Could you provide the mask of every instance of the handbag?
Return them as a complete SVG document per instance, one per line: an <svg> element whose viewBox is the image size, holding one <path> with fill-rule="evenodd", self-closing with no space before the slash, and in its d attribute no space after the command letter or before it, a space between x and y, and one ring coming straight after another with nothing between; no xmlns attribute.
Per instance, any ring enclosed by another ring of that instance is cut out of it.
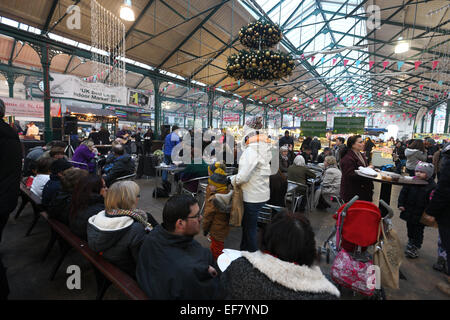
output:
<svg viewBox="0 0 450 320"><path fill-rule="evenodd" d="M402 260L402 250L399 238L396 232L392 228L386 235L383 224L381 220L378 233L377 243L375 247L374 258L374 264L380 267L381 284L385 287L395 289L399 289L399 271ZM383 237L380 239L381 233Z"/></svg>
<svg viewBox="0 0 450 320"><path fill-rule="evenodd" d="M433 217L429 215L424 212L423 213L421 217L419 222L423 224L424 225L435 228L438 228L438 225L434 217Z"/></svg>
<svg viewBox="0 0 450 320"><path fill-rule="evenodd" d="M236 185L234 187L234 191L232 200L232 204L229 223L230 226L237 227L241 226L241 224L244 212L243 199L243 192L241 187Z"/></svg>
<svg viewBox="0 0 450 320"><path fill-rule="evenodd" d="M373 262L371 260L364 262L355 260L345 249L341 249L335 259L331 268L331 277L334 282L342 286L350 289L363 295L369 296L373 295L376 286L368 286L370 280L369 278L373 273L369 268L373 266Z"/></svg>

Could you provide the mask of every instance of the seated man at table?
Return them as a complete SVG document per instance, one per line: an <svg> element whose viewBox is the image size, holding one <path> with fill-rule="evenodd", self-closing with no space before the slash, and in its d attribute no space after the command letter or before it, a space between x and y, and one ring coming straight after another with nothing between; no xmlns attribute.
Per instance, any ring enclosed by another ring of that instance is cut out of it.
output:
<svg viewBox="0 0 450 320"><path fill-rule="evenodd" d="M182 182L197 178L204 177L208 177L208 167L207 163L202 159L204 158L198 159L195 158L195 154L201 155L201 150L194 151L194 148L191 148L191 159L193 159L191 163L187 165L185 169L180 173L180 178ZM183 185L189 192L196 192L198 187L198 181L194 181Z"/></svg>
<svg viewBox="0 0 450 320"><path fill-rule="evenodd" d="M116 179L124 176L133 174L135 171L135 165L134 161L129 154L125 153L123 145L117 144L112 147L112 153L110 165L108 168L105 164L104 172L105 170L104 180L108 187L113 183Z"/></svg>
<svg viewBox="0 0 450 320"><path fill-rule="evenodd" d="M205 248L193 238L200 232L202 218L197 200L189 195L175 195L166 202L163 211L163 224L157 226L148 234L140 249L136 273L138 284L150 299L179 300L191 299L196 300L205 300L223 298L219 293L220 284L218 274L218 268L209 249Z"/></svg>
<svg viewBox="0 0 450 320"><path fill-rule="evenodd" d="M297 155L301 155L304 159L306 164L314 162L313 161L312 149L308 146L305 146L303 149L303 151Z"/></svg>
<svg viewBox="0 0 450 320"><path fill-rule="evenodd" d="M287 177L288 175L288 180L306 185L308 179L312 178L316 178L316 176L306 165L304 158L299 154L294 160L294 164L288 168ZM300 186L295 191L301 195L306 195L306 187ZM304 203L302 201L302 209Z"/></svg>
<svg viewBox="0 0 450 320"><path fill-rule="evenodd" d="M317 162L320 163L324 163L324 161L327 156L331 156L332 154L331 148L327 147L325 147L323 152L317 157Z"/></svg>

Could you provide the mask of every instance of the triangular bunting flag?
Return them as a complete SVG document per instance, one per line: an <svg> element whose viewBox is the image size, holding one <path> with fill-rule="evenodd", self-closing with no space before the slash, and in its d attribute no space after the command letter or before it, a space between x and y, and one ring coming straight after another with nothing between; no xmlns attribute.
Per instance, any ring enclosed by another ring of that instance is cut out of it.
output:
<svg viewBox="0 0 450 320"><path fill-rule="evenodd" d="M400 70L404 63L404 61L398 61L397 64L398 70Z"/></svg>
<svg viewBox="0 0 450 320"><path fill-rule="evenodd" d="M387 68L386 67L389 65L389 61L383 61L383 70Z"/></svg>
<svg viewBox="0 0 450 320"><path fill-rule="evenodd" d="M375 62L376 61L369 61L369 69L371 69Z"/></svg>
<svg viewBox="0 0 450 320"><path fill-rule="evenodd" d="M421 65L422 61L415 61L415 70L417 70L420 65Z"/></svg>
<svg viewBox="0 0 450 320"><path fill-rule="evenodd" d="M332 65L334 65L336 63L337 59L335 58L333 58L332 61Z"/></svg>
<svg viewBox="0 0 450 320"><path fill-rule="evenodd" d="M349 61L348 59L344 59L343 61L344 65L345 67Z"/></svg>
<svg viewBox="0 0 450 320"><path fill-rule="evenodd" d="M434 70L437 66L439 62L440 61L433 61L432 70Z"/></svg>

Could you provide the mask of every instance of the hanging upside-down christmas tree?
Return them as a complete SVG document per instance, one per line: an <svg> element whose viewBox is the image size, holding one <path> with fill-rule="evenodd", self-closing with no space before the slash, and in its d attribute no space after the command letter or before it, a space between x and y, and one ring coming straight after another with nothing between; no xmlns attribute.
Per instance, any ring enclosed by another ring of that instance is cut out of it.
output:
<svg viewBox="0 0 450 320"><path fill-rule="evenodd" d="M290 76L295 66L294 60L291 55L278 51L273 51L269 49L281 41L282 35L280 28L275 24L267 22L255 22L241 28L239 35L240 42L251 50L240 50L239 52L228 57L227 68L227 74L237 80L243 79L246 80L257 80L261 81L278 80L286 76Z"/></svg>

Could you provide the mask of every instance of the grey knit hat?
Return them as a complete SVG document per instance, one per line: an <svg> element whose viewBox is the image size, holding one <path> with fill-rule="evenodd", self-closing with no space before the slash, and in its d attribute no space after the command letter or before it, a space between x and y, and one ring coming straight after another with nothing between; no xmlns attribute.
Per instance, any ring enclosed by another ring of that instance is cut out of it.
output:
<svg viewBox="0 0 450 320"><path fill-rule="evenodd" d="M415 171L418 171L426 173L428 179L432 177L434 172L434 165L430 163L424 162L419 161L415 168Z"/></svg>

